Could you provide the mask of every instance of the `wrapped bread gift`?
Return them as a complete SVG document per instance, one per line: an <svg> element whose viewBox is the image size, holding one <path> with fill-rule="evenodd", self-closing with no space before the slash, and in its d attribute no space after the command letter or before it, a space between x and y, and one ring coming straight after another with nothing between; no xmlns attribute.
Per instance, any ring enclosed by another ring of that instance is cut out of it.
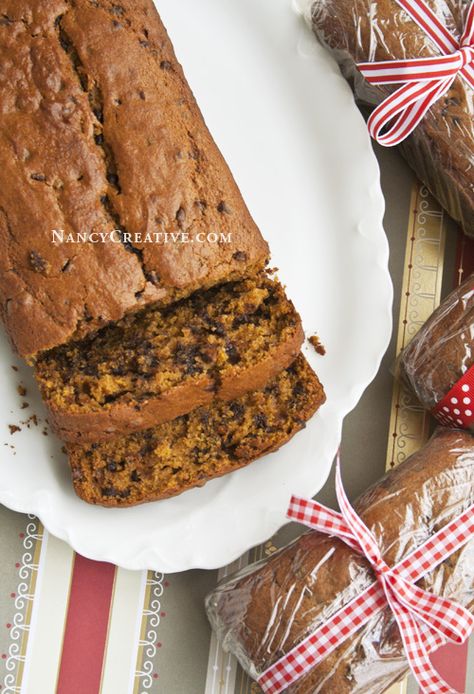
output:
<svg viewBox="0 0 474 694"><path fill-rule="evenodd" d="M401 355L400 364L400 374L411 386L422 404L435 415L442 424L470 428L474 420L474 365L474 274L463 283L444 300L418 332Z"/></svg>
<svg viewBox="0 0 474 694"><path fill-rule="evenodd" d="M207 610L211 622L225 648L235 654L244 668L253 678L260 680L263 673L363 592L375 581L375 574L369 562L339 538L313 531L302 536L289 546L220 585L207 599ZM469 432L440 428L427 445L363 494L355 504L355 510L372 534L385 562L392 567L422 546L439 531L465 514L474 515L474 442ZM407 665L399 629L389 606L378 611L372 609L365 624L313 668L303 670L299 679L284 690L293 694L380 694L406 673ZM474 541L473 537L425 576L417 585L437 596L451 599L474 612Z"/></svg>
<svg viewBox="0 0 474 694"><path fill-rule="evenodd" d="M421 2L412 0L311 0L311 18L314 31L323 44L333 52L346 78L350 80L358 101L371 109L378 106L400 87L400 83L372 84L365 79L357 67L359 63L416 59L439 58L442 53L451 53L452 47L442 52L424 28L409 15L406 8L416 4L418 10ZM468 81L459 73L447 90L433 102L410 136L401 143L401 151L417 174L453 218L461 222L465 232L474 236L474 91ZM439 22L454 38L458 45L466 29L467 13L471 3L465 0L424 0L423 5L434 11ZM473 53L466 48L466 57L459 60L472 60ZM464 44L472 46L472 37L467 37ZM417 70L426 70L426 65L419 64Z"/></svg>

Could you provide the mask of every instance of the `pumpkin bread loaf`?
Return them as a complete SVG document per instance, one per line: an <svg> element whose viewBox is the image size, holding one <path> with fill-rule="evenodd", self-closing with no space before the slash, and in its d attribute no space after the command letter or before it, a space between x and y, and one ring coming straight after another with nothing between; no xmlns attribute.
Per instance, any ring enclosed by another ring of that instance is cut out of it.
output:
<svg viewBox="0 0 474 694"><path fill-rule="evenodd" d="M329 618L359 595L377 579L367 559L350 548L339 538L314 531L303 535L293 543L262 562L225 581L207 599L208 615L222 645L237 657L247 672L256 679L268 668L311 634ZM355 504L356 511L372 533L387 564L392 567L474 504L474 450L472 437L468 432L439 429L427 445L389 473L360 497ZM369 621L336 649L286 690L287 694L381 694L406 674L408 667L400 634L393 614L388 606L380 612L374 611ZM474 540L472 540L420 580L418 585L430 593L452 599L474 612Z"/></svg>
<svg viewBox="0 0 474 694"><path fill-rule="evenodd" d="M38 353L79 338L148 305L170 303L199 289L247 276L265 265L269 249L251 218L232 175L210 135L160 19L151 0L2 0L0 11L0 265L0 315L18 353L31 361ZM53 230L64 232L63 239L92 233L114 234L104 242L53 243ZM190 242L147 242L145 234L183 233ZM206 239L209 232L218 232L229 241L215 244Z"/></svg>
<svg viewBox="0 0 474 694"><path fill-rule="evenodd" d="M468 371L474 364L474 275L470 275L467 280L447 296L423 325L402 353L399 364L401 377L410 385L420 401L426 409L431 410L437 406L454 386ZM466 404L471 404L469 399Z"/></svg>
<svg viewBox="0 0 474 694"><path fill-rule="evenodd" d="M398 88L399 84L370 85L357 69L357 63L428 58L439 55L439 50L422 27L415 22L399 3L388 0L314 0L311 3L312 26L321 43L330 49L353 88L358 102L372 110ZM446 93L434 103L413 132L400 146L400 150L418 176L455 220L459 221L467 234L474 236L474 91L459 74ZM453 36L458 37L462 34L470 2L466 0L427 0L427 4Z"/></svg>
<svg viewBox="0 0 474 694"><path fill-rule="evenodd" d="M35 366L35 374L55 431L68 445L77 493L91 503L126 506L171 496L248 463L291 438L324 400L323 388L299 352L304 338L300 318L278 281L265 272L270 252L246 207L234 179L208 131L152 0L4 0L0 15L0 316L17 352Z"/></svg>
<svg viewBox="0 0 474 694"><path fill-rule="evenodd" d="M191 413L143 432L131 434L109 442L67 446L75 491L84 501L105 506L125 507L177 495L190 488L204 485L207 481L243 467L258 458L279 448L300 430L325 400L324 390L305 358L301 354L293 364L270 381L264 389L255 391L228 403L216 403L209 407L201 407Z"/></svg>
<svg viewBox="0 0 474 694"><path fill-rule="evenodd" d="M263 273L255 277L200 292L163 309L148 309L107 327L93 337L59 347L44 354L36 362L36 377L49 410L51 425L63 440L82 442L108 439L118 435L139 431L184 414L215 399L227 401L264 386L270 378L294 361L304 339L300 318L280 283Z"/></svg>

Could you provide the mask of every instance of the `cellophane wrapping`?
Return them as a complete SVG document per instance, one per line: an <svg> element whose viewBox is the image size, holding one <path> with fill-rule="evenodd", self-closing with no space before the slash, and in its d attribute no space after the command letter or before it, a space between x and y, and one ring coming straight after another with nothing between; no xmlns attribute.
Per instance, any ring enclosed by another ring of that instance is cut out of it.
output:
<svg viewBox="0 0 474 694"><path fill-rule="evenodd" d="M206 600L209 619L225 649L233 653L250 676L256 680L268 668L374 581L375 576L367 560L352 550L339 539L311 531L269 558L226 580ZM393 566L474 503L474 449L472 435L462 430L439 429L427 445L367 491L355 504L356 510L374 535L387 563ZM368 623L286 691L292 694L380 694L407 673L407 667L400 636L394 617L388 608L371 617ZM474 612L474 538L419 582L425 590L455 600Z"/></svg>
<svg viewBox="0 0 474 694"><path fill-rule="evenodd" d="M427 410L431 410L440 402L474 363L474 273L444 300L410 342L401 355L399 362L399 371L402 378L409 383L418 398Z"/></svg>
<svg viewBox="0 0 474 694"><path fill-rule="evenodd" d="M428 36L394 0L301 0L310 19L314 31L321 42L332 51L344 75L352 85L357 101L371 110L401 85L372 86L362 77L355 64L362 62L427 57L440 54L438 49ZM402 153L416 173L451 216L460 223L467 234L474 235L474 92L463 78L457 77L449 91L434 104L413 133L400 146ZM446 26L457 37L461 36L470 0L425 0Z"/></svg>

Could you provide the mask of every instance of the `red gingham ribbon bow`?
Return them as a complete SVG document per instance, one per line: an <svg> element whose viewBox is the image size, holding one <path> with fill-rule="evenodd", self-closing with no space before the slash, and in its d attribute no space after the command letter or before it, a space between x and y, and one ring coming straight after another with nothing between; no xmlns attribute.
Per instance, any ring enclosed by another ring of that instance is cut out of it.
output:
<svg viewBox="0 0 474 694"><path fill-rule="evenodd" d="M333 615L287 654L271 666L257 680L265 693L277 694L296 682L363 626L377 613L389 605L398 624L409 666L425 694L459 694L440 677L432 665L428 654L449 641L456 644L464 643L474 630L474 617L463 607L450 600L430 594L416 585L419 580L474 537L474 505L465 511L392 568L385 563L373 535L353 509L343 489L339 461L336 479L337 497L342 513L335 512L314 501L292 497L287 517L320 532L338 537L353 549L367 558L377 575L377 581Z"/></svg>
<svg viewBox="0 0 474 694"><path fill-rule="evenodd" d="M388 147L396 145L405 139L417 126L434 102L449 90L458 74L474 89L474 1L470 6L467 13L464 31L460 39L455 38L423 0L395 0L426 33L441 52L439 56L358 64L359 70L370 84L387 84L404 83L401 87L381 103L369 118L368 125L371 136L380 144ZM393 121L392 125L384 134L380 134Z"/></svg>

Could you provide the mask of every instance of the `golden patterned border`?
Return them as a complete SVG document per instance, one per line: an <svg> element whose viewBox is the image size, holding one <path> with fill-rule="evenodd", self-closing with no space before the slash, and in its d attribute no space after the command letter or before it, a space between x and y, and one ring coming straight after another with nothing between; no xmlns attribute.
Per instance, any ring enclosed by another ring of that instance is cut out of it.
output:
<svg viewBox="0 0 474 694"><path fill-rule="evenodd" d="M153 682L154 662L157 652L158 630L160 622L161 599L163 595L164 574L148 570L146 580L146 586L139 639L133 694L145 694L153 688Z"/></svg>
<svg viewBox="0 0 474 694"><path fill-rule="evenodd" d="M412 192L402 287L397 339L397 357L440 303L444 265L446 232L443 213L426 188L417 182ZM424 445L429 435L429 416L406 386L395 379L393 390L386 464L387 470L395 467ZM409 678L392 686L385 694L408 694Z"/></svg>
<svg viewBox="0 0 474 694"><path fill-rule="evenodd" d="M438 305L440 301L443 273L446 234L443 214L425 187L416 184L412 193L401 295L397 342L397 355L401 352ZM427 440L429 428L429 417L413 395L402 383L395 381L393 392L387 454L387 469L398 465L422 446Z"/></svg>
<svg viewBox="0 0 474 694"><path fill-rule="evenodd" d="M41 552L43 545L44 528L36 517L28 515L23 541L24 552L18 570L19 582L15 599L16 612L10 634L11 641L6 662L6 672L3 684L3 694L17 694L21 692L26 658L34 600L36 593L36 588Z"/></svg>

